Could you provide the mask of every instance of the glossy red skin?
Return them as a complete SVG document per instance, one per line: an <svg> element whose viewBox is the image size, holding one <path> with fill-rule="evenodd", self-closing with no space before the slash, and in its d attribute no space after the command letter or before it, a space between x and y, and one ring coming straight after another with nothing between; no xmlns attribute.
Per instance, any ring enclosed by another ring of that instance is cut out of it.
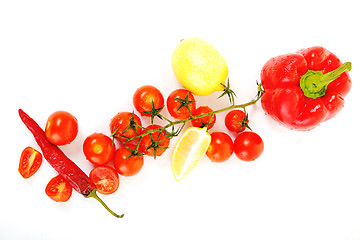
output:
<svg viewBox="0 0 360 240"><path fill-rule="evenodd" d="M180 108L181 104L178 100L177 100L173 98L185 99L187 93L189 93L188 96L188 100L191 101L195 101L188 104L191 114L193 114L196 108L195 98L194 97L192 93L187 90L183 89L177 89L172 92L169 95L167 99L167 103L166 103L169 114L173 117L177 119L185 119L190 117L190 114L188 110L185 106Z"/></svg>
<svg viewBox="0 0 360 240"><path fill-rule="evenodd" d="M154 141L155 141L159 142L159 146L164 147L168 147L170 143L170 139L164 135L164 131L155 131L155 132L148 134L143 137L142 137L141 141L139 145L139 151L149 156L154 157L154 148L150 147L152 148L146 149L153 144L153 142L150 136L151 135ZM156 156L160 156L168 149L157 148L156 151ZM161 128L161 126L159 125L150 125L146 127L147 130L151 130ZM142 131L145 132L146 130Z"/></svg>
<svg viewBox="0 0 360 240"><path fill-rule="evenodd" d="M211 142L206 153L207 157L213 162L223 162L229 159L233 153L234 146L232 138L227 134L223 132L214 132L212 133L211 134Z"/></svg>
<svg viewBox="0 0 360 240"><path fill-rule="evenodd" d="M50 180L45 189L45 193L53 200L57 202L64 202L68 201L72 194L72 188L70 184L60 175L58 175Z"/></svg>
<svg viewBox="0 0 360 240"><path fill-rule="evenodd" d="M116 192L119 186L119 177L117 172L114 168L107 166L97 166L90 172L89 176L90 178L96 186L98 192L105 195L108 195L113 193Z"/></svg>
<svg viewBox="0 0 360 240"><path fill-rule="evenodd" d="M139 127L135 127L135 131L134 129L130 129L125 132L124 131L129 127L131 118L132 118L133 113L129 112L121 112L117 114L111 119L110 125L109 125L111 133L119 134L120 135L125 136L116 138L122 142L123 142L127 140L127 138L131 138L136 136L137 135L141 132L141 128ZM141 120L135 113L134 116L134 121L140 126L142 126L141 121Z"/></svg>
<svg viewBox="0 0 360 240"><path fill-rule="evenodd" d="M234 152L237 157L241 160L248 161L253 161L259 157L262 153L264 149L264 144L262 139L259 135L254 132L243 132L239 134L238 134L234 141Z"/></svg>
<svg viewBox="0 0 360 240"><path fill-rule="evenodd" d="M49 117L46 124L45 130L45 134L48 140L52 143L56 145L65 145L70 143L76 138L78 131L78 123L76 118L71 114L67 112L63 111L59 111L52 113Z"/></svg>
<svg viewBox="0 0 360 240"><path fill-rule="evenodd" d="M242 110L236 109L227 113L226 117L225 118L225 125L229 131L236 132L234 133L242 132L247 128L244 126L241 128L243 122L245 117L246 117L244 112ZM250 121L248 120L247 119L246 124Z"/></svg>
<svg viewBox="0 0 360 240"><path fill-rule="evenodd" d="M112 140L112 139L104 134L100 133L93 133L86 138L83 144L83 152L87 160L96 165L104 165L108 163L113 159L115 152L115 145Z"/></svg>
<svg viewBox="0 0 360 240"><path fill-rule="evenodd" d="M133 156L129 158L127 158L132 153L124 146L122 145L116 150L113 162L114 163L114 167L119 174L126 177L133 176L140 172L143 166L143 155L135 156ZM127 146L134 150L135 149L135 145L129 145L131 144L127 145Z"/></svg>
<svg viewBox="0 0 360 240"><path fill-rule="evenodd" d="M158 109L164 106L164 98L162 94L158 89L153 86L149 85L146 85L141 87L136 90L133 96L133 103L136 110L143 116L152 116L149 114L147 114L142 111L151 111L153 108L152 103L154 103L155 110L156 109ZM158 112L161 112L162 108L161 110Z"/></svg>
<svg viewBox="0 0 360 240"><path fill-rule="evenodd" d="M24 110L19 109L19 116L23 122L33 135L36 141L40 147L42 151L44 157L55 170L77 191L86 197L95 189L95 186L88 176L72 161L62 152L58 146L51 143L46 137L45 133L39 125L23 111Z"/></svg>
<svg viewBox="0 0 360 240"><path fill-rule="evenodd" d="M42 163L42 156L40 152L31 147L26 147L22 152L20 159L19 166L18 170L22 177L26 179L26 178L30 178L32 176L37 172L40 167Z"/></svg>
<svg viewBox="0 0 360 240"><path fill-rule="evenodd" d="M214 125L216 121L216 114L212 115L211 115L203 117L196 119L191 120L192 125L195 127L199 127L201 128L205 126L206 125L208 130L212 128ZM196 116L211 112L213 112L213 111L210 107L206 106L200 106L194 111L193 116ZM208 125L206 124L209 123Z"/></svg>
<svg viewBox="0 0 360 240"><path fill-rule="evenodd" d="M335 80L328 85L325 96L314 99L306 97L300 87L300 79L308 70L321 71L325 74L339 67L342 63L334 54L322 47L313 47L299 50L297 53L287 54L272 58L262 67L261 76L262 85L265 91L261 99L262 106L265 112L281 124L291 129L304 131L313 129L321 123L334 117L344 106L344 98L351 88L351 81L348 73L343 73Z"/></svg>

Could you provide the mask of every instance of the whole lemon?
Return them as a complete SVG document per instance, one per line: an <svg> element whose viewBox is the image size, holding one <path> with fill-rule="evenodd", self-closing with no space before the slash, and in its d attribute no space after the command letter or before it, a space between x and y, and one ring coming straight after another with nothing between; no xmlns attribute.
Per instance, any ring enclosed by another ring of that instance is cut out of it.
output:
<svg viewBox="0 0 360 240"><path fill-rule="evenodd" d="M202 39L197 37L191 37L181 41L174 51L172 58L172 65L173 71L177 79L182 85L185 88L196 95L204 96L209 95L214 92L223 90L225 88L220 84L224 84L228 76L228 67L224 59L214 46Z"/></svg>

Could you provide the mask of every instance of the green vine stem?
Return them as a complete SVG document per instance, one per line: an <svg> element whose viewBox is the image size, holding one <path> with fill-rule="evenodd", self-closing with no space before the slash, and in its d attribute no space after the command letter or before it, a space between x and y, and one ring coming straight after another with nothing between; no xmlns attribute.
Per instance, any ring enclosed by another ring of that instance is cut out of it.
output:
<svg viewBox="0 0 360 240"><path fill-rule="evenodd" d="M211 115L214 115L221 112L228 111L234 109L240 108L244 109L249 106L253 105L258 101L260 100L264 92L261 83L257 83L258 89L256 97L252 100L246 103L236 105L233 100L234 99L229 97L231 105L227 107L223 108L210 112L195 116L191 116L185 119L178 120L176 121L172 121L166 118L159 113L157 113L157 115L160 119L164 119L169 123L164 126L160 128L154 129L149 130L135 123L136 125L137 126L147 131L141 134L128 139L125 142L131 141L135 139L140 139L145 136L154 132L161 131L159 132L166 131L170 138L177 136L180 132L181 132L185 125L185 123L194 119L197 119ZM174 126L178 125L182 124L180 128L175 131ZM173 127L171 134L167 132L166 129ZM119 135L116 134L112 136L115 138L118 138L122 136L121 134ZM233 93L233 91L229 89L227 89L227 91ZM131 154L139 154L139 153L135 151L135 152ZM219 97L221 97L225 94L223 94Z"/></svg>

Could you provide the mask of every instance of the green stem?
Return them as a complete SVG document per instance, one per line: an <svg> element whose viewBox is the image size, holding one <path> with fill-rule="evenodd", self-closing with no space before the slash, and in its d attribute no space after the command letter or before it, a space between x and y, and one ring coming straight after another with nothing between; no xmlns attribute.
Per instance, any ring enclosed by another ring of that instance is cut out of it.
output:
<svg viewBox="0 0 360 240"><path fill-rule="evenodd" d="M103 207L109 211L112 215L118 218L120 218L124 217L124 214L119 215L114 212L104 203L102 199L100 199L96 193L96 189L97 188L93 189L87 197L91 197L95 199L101 203Z"/></svg>
<svg viewBox="0 0 360 240"><path fill-rule="evenodd" d="M310 70L301 77L300 82L300 86L303 91L305 96L311 98L315 99L317 98L325 95L327 88L328 85L333 81L339 77L342 73L347 72L351 70L351 62L346 62L336 69L332 71L325 74L322 73L322 71L314 71Z"/></svg>
<svg viewBox="0 0 360 240"><path fill-rule="evenodd" d="M345 62L345 63L341 65L341 66L334 70L325 74L324 75L323 80L326 84L327 81L329 83L339 77L342 73L347 72L349 72L351 70L352 66L351 62Z"/></svg>
<svg viewBox="0 0 360 240"><path fill-rule="evenodd" d="M255 104L262 97L263 93L263 91L260 84L258 87L258 92L255 98L255 99L243 104L239 104L237 105L233 104L227 107L210 112L195 116L191 116L188 118L175 121L171 121L167 119L166 119L169 123L161 128L149 130L142 134L128 139L127 141L129 141L133 140L137 138L141 138L145 136L154 132L166 130L168 128L179 124L183 124L194 119L198 119L207 116L216 114L222 112L238 108L244 108L251 105Z"/></svg>

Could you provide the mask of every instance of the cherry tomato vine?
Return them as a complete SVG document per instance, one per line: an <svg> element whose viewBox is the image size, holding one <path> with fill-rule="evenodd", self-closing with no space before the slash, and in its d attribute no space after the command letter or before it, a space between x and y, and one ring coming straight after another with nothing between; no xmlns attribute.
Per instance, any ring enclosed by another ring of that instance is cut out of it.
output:
<svg viewBox="0 0 360 240"><path fill-rule="evenodd" d="M227 96L231 105L217 110L207 112L197 115L193 115L190 105L196 102L190 96L190 92L186 90L186 94L184 98L172 97L180 103L180 105L177 110L186 109L188 114L188 117L182 119L174 120L174 121L167 118L159 112L166 106L155 107L154 102L152 102L152 109L140 113L150 116L152 125L154 119L158 118L167 122L164 126L153 129L149 129L142 126L136 120L138 117L133 111L128 126L123 132L119 133L119 128L115 128L111 129L111 137L120 141L131 153L127 158L135 156L144 155L144 153L139 151L139 147L142 139L149 135L151 140L151 144L149 148L153 148L154 156L152 157L156 158L156 152L160 149L167 149L168 147L161 146L161 142L165 139L160 139L160 135L155 139L152 135L156 132L161 132L166 138L171 139L177 136L181 133L187 122L202 119L211 116L206 123L202 122L203 126L201 127L207 127L211 122L217 113L223 112L235 109L243 109L246 114L244 119L240 124L244 127L251 129L248 124L248 116L245 110L248 106L254 105L262 96L264 92L261 83L257 83L257 92L255 97L251 101L241 104L235 104L236 93L230 88L229 78L226 85L221 84L224 88L222 93L218 98L218 99L222 97ZM137 141L135 148L131 148L127 146L127 143ZM136 131L135 135L131 137L126 133L129 131ZM136 129L142 129L141 133Z"/></svg>

